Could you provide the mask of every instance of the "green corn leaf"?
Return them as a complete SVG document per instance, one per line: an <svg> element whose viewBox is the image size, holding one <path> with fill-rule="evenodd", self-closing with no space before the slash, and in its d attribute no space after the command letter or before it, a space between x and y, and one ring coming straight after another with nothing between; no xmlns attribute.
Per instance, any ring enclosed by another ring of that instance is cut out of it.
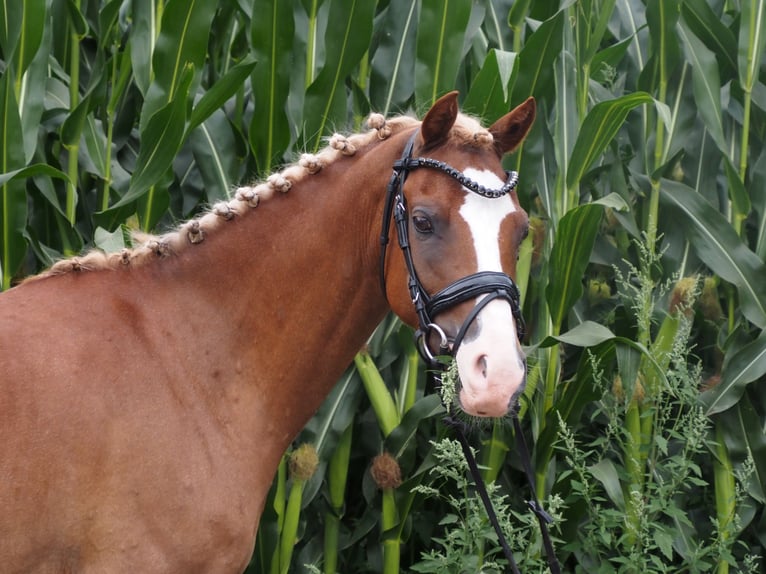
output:
<svg viewBox="0 0 766 574"><path fill-rule="evenodd" d="M463 58L463 50L464 38L471 14L471 0L422 0L417 35L415 74L415 92L417 105L427 107L433 104L439 96L454 89L456 77Z"/></svg>
<svg viewBox="0 0 766 574"><path fill-rule="evenodd" d="M176 101L178 92L182 92L186 67L191 66L195 73L194 80L198 78L205 61L209 31L217 5L216 0L168 0L163 12L162 25L152 57L153 80L147 91L141 114L141 127L142 131L155 113L169 102ZM190 90L186 90L187 98Z"/></svg>
<svg viewBox="0 0 766 574"><path fill-rule="evenodd" d="M169 168L162 176L160 180L151 185L145 193L139 197L136 203L136 210L140 227L144 231L148 231L154 228L160 220L162 216L168 209L170 205L170 197L169 188L172 181L172 173Z"/></svg>
<svg viewBox="0 0 766 574"><path fill-rule="evenodd" d="M583 293L582 277L588 264L603 213L603 207L595 204L587 204L576 207L565 214L559 222L550 259L551 276L545 293L554 327L554 333L558 333L568 312Z"/></svg>
<svg viewBox="0 0 766 574"><path fill-rule="evenodd" d="M641 88L650 91L659 84L661 78L667 81L681 60L680 55L680 49L676 33L676 24L680 15L681 0L648 0L646 7L646 17L651 41L649 45L651 49L649 62L646 67L641 73L639 84Z"/></svg>
<svg viewBox="0 0 766 574"><path fill-rule="evenodd" d="M276 0L256 0L253 6L258 17L253 18L251 32L253 54L258 63L253 70L251 83L255 108L249 132L250 144L255 158L258 171L261 175L267 175L271 170L273 164L279 162L282 154L289 144L291 137L291 130L286 111L286 104L290 91L291 52L294 33L294 15L289 3Z"/></svg>
<svg viewBox="0 0 766 574"><path fill-rule="evenodd" d="M744 395L734 407L715 416L714 419L723 435L725 443L732 461L736 466L740 466L748 457L752 457L754 474L744 485L749 495L762 504L766 502L766 435L763 431L763 419L747 395Z"/></svg>
<svg viewBox="0 0 766 574"><path fill-rule="evenodd" d="M561 387L558 392L556 407L547 413L543 430L535 444L536 454L535 458L536 472L544 472L544 467L551 459L555 444L561 440L559 430L558 415L570 425L582 420L582 413L587 406L593 402L602 398L603 392L601 388L593 383L597 376L593 369L596 364L604 367L614 364L615 358L615 342L606 338L603 342L591 347L589 356L584 354L578 365L575 377L566 381L562 381ZM592 361L588 356L594 357Z"/></svg>
<svg viewBox="0 0 766 574"><path fill-rule="evenodd" d="M13 63L15 89L18 97L22 77L34 58L42 41L46 20L48 13L45 7L45 0L26 0L22 2L15 0L0 0L0 47L6 67ZM4 73L8 72L7 68Z"/></svg>
<svg viewBox="0 0 766 574"><path fill-rule="evenodd" d="M27 214L25 186L23 181L12 180L0 186L0 226L2 226L2 234L0 238L0 270L2 270L2 280L0 284L0 290L8 289L14 276L21 264L26 251L26 242L23 235Z"/></svg>
<svg viewBox="0 0 766 574"><path fill-rule="evenodd" d="M446 413L438 393L434 393L419 398L412 407L405 413L400 422L390 433L386 438L385 443L385 449L398 459L403 456L408 447L412 445L421 424L426 420L438 415L442 415Z"/></svg>
<svg viewBox="0 0 766 574"><path fill-rule="evenodd" d="M682 20L685 27L703 42L708 49L714 53L720 67L724 81L735 78L737 74L737 41L734 35L717 14L716 15L707 0L685 0L682 6Z"/></svg>
<svg viewBox="0 0 766 574"><path fill-rule="evenodd" d="M492 425L492 435L487 439L482 441L481 448L481 464L483 467L483 477L486 482L491 483L496 481L504 466L507 454L513 447L513 435L509 426L495 420Z"/></svg>
<svg viewBox="0 0 766 574"><path fill-rule="evenodd" d="M656 361L649 360L649 355L642 355L635 345L618 342L615 347L615 352L619 373L623 387L623 391L626 397L632 397L634 393L639 373L642 367L645 371L649 371L644 363L652 364Z"/></svg>
<svg viewBox="0 0 766 574"><path fill-rule="evenodd" d="M567 188L572 189L579 183L585 173L600 156L615 136L627 117L628 113L638 106L653 102L651 96L644 92L635 92L618 98L600 103L594 106L586 117L579 132L570 158L566 181Z"/></svg>
<svg viewBox="0 0 766 574"><path fill-rule="evenodd" d="M39 178L39 177L60 179L69 183L69 178L67 174L49 165L41 163L37 163L9 172L0 174L0 186L4 185L11 182L22 183L30 178ZM42 196L48 201L50 205L62 218L66 219L66 214L52 186L38 184L38 188Z"/></svg>
<svg viewBox="0 0 766 574"><path fill-rule="evenodd" d="M76 2L73 0L66 0L66 6L68 10L69 19L69 23L78 39L82 39L87 35L89 28L88 23L83 13L82 14L80 3Z"/></svg>
<svg viewBox="0 0 766 574"><path fill-rule="evenodd" d="M404 106L414 93L415 87L415 62L414 58L417 26L417 3L410 0L391 0L381 25L380 42L371 61L370 90L370 97L373 108L385 114L394 108Z"/></svg>
<svg viewBox="0 0 766 574"><path fill-rule="evenodd" d="M743 0L742 6L738 45L738 65L739 79L742 86L746 91L751 91L758 80L758 71L763 53L766 48L766 0Z"/></svg>
<svg viewBox="0 0 766 574"><path fill-rule="evenodd" d="M711 136L722 152L727 152L727 143L724 135L723 122L721 110L721 87L718 64L714 54L704 44L700 39L696 37L686 24L682 21L677 29L683 44L687 60L691 63L694 96L697 108Z"/></svg>
<svg viewBox="0 0 766 574"><path fill-rule="evenodd" d="M576 73L575 69L576 65L573 54L564 49L554 63L554 71L556 114L553 129L554 154L559 171L557 186L561 185L565 179L569 169L568 162L577 137L579 122L576 99L577 87ZM563 204L551 213L555 223L572 205ZM560 197L564 194L556 194Z"/></svg>
<svg viewBox="0 0 766 574"><path fill-rule="evenodd" d="M110 232L100 227L97 227L94 233L94 239L93 241L95 246L106 253L116 253L130 245L126 242L125 237L126 232L123 228L119 228L112 232Z"/></svg>
<svg viewBox="0 0 766 574"><path fill-rule="evenodd" d="M376 415L380 427L384 437L388 437L401 421L393 399L378 369L369 353L365 351L361 351L355 356L354 361Z"/></svg>
<svg viewBox="0 0 766 574"><path fill-rule="evenodd" d="M374 3L362 0L331 0L325 39L325 64L315 80L306 91L304 106L304 136L307 149L315 151L320 147L321 138L330 129L334 129L347 124L349 119L347 97L345 86L346 79L365 54L368 48L373 29Z"/></svg>
<svg viewBox="0 0 766 574"><path fill-rule="evenodd" d="M602 343L612 340L617 336L609 329L601 324L590 321L584 321L569 330L565 333L547 338L538 345L541 347L547 347L562 343L584 348L593 347Z"/></svg>
<svg viewBox="0 0 766 574"><path fill-rule="evenodd" d="M13 54L14 54L20 38L23 27L22 23L24 15L24 3L16 0L2 0L0 3L0 22L4 23L0 27L0 47L6 61L10 61Z"/></svg>
<svg viewBox="0 0 766 574"><path fill-rule="evenodd" d="M52 23L46 18L46 27L41 41L21 80L20 89L21 102L19 101L24 141L25 162L32 161L38 141L41 120L45 106L46 88L52 37Z"/></svg>
<svg viewBox="0 0 766 574"><path fill-rule="evenodd" d="M766 259L766 146L764 146L761 151L760 155L753 166L751 173L751 201L757 216L757 220L756 229L758 230L755 251L758 256L762 259Z"/></svg>
<svg viewBox="0 0 766 574"><path fill-rule="evenodd" d="M323 403L318 412L308 423L301 436L301 441L314 444L321 460L327 460L331 455L342 433L353 421L362 398L363 388L358 371L351 367L343 375Z"/></svg>
<svg viewBox="0 0 766 574"><path fill-rule="evenodd" d="M519 0L514 2L508 14L508 25L510 28L515 30L521 27L528 14L531 3L531 0Z"/></svg>
<svg viewBox="0 0 766 574"><path fill-rule="evenodd" d="M587 468L595 479L601 483L605 491L617 508L624 511L625 507L625 502L621 483L618 472L614 464L610 459L605 458Z"/></svg>
<svg viewBox="0 0 766 574"><path fill-rule="evenodd" d="M154 0L132 0L131 4L132 10L132 29L129 38L130 56L136 85L142 95L146 95L152 80L152 56L159 31L159 24L156 13Z"/></svg>
<svg viewBox="0 0 766 574"><path fill-rule="evenodd" d="M237 149L236 135L232 129L231 125L222 110L217 110L210 118L191 132L189 139L194 155L195 160L202 176L208 202L213 203L220 200L227 200L239 174L240 160L235 153L225 153L225 150L233 150Z"/></svg>
<svg viewBox="0 0 766 574"><path fill-rule="evenodd" d="M746 386L766 374L766 331L763 331L755 340L730 355L727 354L727 358L722 370L720 382L712 389L703 393L700 397L708 415L712 415L727 410L737 403L741 397Z"/></svg>
<svg viewBox="0 0 766 574"><path fill-rule="evenodd" d="M81 136L83 132L89 114L94 106L94 91L92 89L82 97L76 106L67 117L61 128L61 138L62 144L65 148L70 149L79 145ZM106 79L101 77L102 83Z"/></svg>
<svg viewBox="0 0 766 574"><path fill-rule="evenodd" d="M726 219L700 195L686 185L668 180L662 180L660 200L674 211L685 224L684 228L690 245L705 264L719 276L737 287L740 298L741 309L746 318L762 329L766 326L766 268L763 262L744 244Z"/></svg>
<svg viewBox="0 0 766 574"><path fill-rule="evenodd" d="M602 40L610 18L614 10L615 0L586 0L574 4L574 25L576 29L577 45L576 50L579 62L583 64L590 63L602 44Z"/></svg>
<svg viewBox="0 0 766 574"><path fill-rule="evenodd" d="M565 10L561 10L553 17L542 23L527 40L519 54L519 68L512 95L512 103L519 103L531 94L540 101L549 100L552 92L551 87L553 80L553 63L561 52L563 39L563 29L566 18Z"/></svg>
<svg viewBox="0 0 766 574"><path fill-rule="evenodd" d="M601 78L607 71L610 73L617 68L620 63L625 57L625 55L634 40L631 36L621 41L607 47L601 50L595 54L591 62L591 75L595 78Z"/></svg>
<svg viewBox="0 0 766 574"><path fill-rule="evenodd" d="M37 134L43 109L44 89L50 43L50 33L45 34L48 12L45 8L45 0L33 0L21 2L17 0L0 0L0 46L4 59L4 67L3 74L11 74L11 79L21 121L26 162L31 160L37 140Z"/></svg>
<svg viewBox="0 0 766 574"><path fill-rule="evenodd" d="M119 19L120 11L124 3L122 0L107 0L106 4L99 10L97 37L99 42L99 50L103 52L109 51L111 42L117 44L120 40Z"/></svg>
<svg viewBox="0 0 766 574"><path fill-rule="evenodd" d="M27 200L24 180L19 177L25 162L23 147L19 142L23 142L22 126L13 84L13 67L9 65L4 75L0 76L0 119L2 127L0 131L0 173L5 174L0 187L0 266L2 266L2 280L1 289L9 288L13 276L20 266L26 250L26 242L23 235L27 218Z"/></svg>
<svg viewBox="0 0 766 574"><path fill-rule="evenodd" d="M0 174L0 185L3 185L11 181L22 180L37 176L45 176L64 180L68 180L67 174L47 164L38 163Z"/></svg>
<svg viewBox="0 0 766 574"><path fill-rule="evenodd" d="M238 91L251 73L256 64L256 60L249 55L231 68L208 89L203 94L192 110L187 131L193 130L220 108Z"/></svg>
<svg viewBox="0 0 766 574"><path fill-rule="evenodd" d="M87 169L91 170L102 179L106 178L107 158L105 153L107 144L106 138L101 121L95 118L93 114L89 114L86 119L83 131L83 139L88 152L87 156L87 160L90 164Z"/></svg>
<svg viewBox="0 0 766 574"><path fill-rule="evenodd" d="M486 11L482 28L487 34L489 45L495 46L502 51L510 51L512 48L511 42L507 41L512 31L509 25L507 16L509 13L505 7L493 2L486 2Z"/></svg>
<svg viewBox="0 0 766 574"><path fill-rule="evenodd" d="M347 481L351 451L353 425L349 424L339 439L337 446L332 452L327 471L327 484L328 496L332 511L337 512L341 510L343 506L345 497L345 489Z"/></svg>
<svg viewBox="0 0 766 574"><path fill-rule="evenodd" d="M489 50L482 67L472 83L463 105L464 111L481 117L485 123L490 124L506 113L510 106L510 88L513 83L518 61L515 53L498 50Z"/></svg>
<svg viewBox="0 0 766 574"><path fill-rule="evenodd" d="M185 70L174 100L162 108L151 117L146 127L142 132L142 144L138 155L136 168L132 176L129 189L123 197L110 208L111 210L127 205L143 196L152 186L159 182L170 166L182 143L186 128L187 97L193 76L193 69L190 64Z"/></svg>
<svg viewBox="0 0 766 574"><path fill-rule="evenodd" d="M737 227L749 216L751 209L751 201L747 190L736 169L731 163L728 156L724 156L723 162L728 184L728 190L732 213L732 221L736 221Z"/></svg>
<svg viewBox="0 0 766 574"><path fill-rule="evenodd" d="M23 12L21 24L21 33L15 54L15 68L17 76L17 84L21 83L21 78L28 68L35 57L42 43L46 20L48 15L45 5L47 0L25 0L19 3L23 6Z"/></svg>

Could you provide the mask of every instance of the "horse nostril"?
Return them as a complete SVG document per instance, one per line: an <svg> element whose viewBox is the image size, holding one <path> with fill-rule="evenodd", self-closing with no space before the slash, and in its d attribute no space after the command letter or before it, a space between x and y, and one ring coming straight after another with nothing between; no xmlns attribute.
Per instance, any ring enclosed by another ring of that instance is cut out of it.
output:
<svg viewBox="0 0 766 574"><path fill-rule="evenodd" d="M487 355L483 355L479 357L478 362L478 366L481 373L482 377L486 379L487 377L488 364L487 361Z"/></svg>

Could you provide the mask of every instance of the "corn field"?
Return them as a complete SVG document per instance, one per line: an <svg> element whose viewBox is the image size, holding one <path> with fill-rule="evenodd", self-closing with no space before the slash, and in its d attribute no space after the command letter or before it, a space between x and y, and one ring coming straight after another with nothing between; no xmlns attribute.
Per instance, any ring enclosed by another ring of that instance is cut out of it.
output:
<svg viewBox="0 0 766 574"><path fill-rule="evenodd" d="M304 151L316 151L334 131L357 131L369 113L421 113L446 91L459 89L462 109L489 123L532 94L538 102L538 118L529 139L507 164L520 173L520 202L531 216L531 232L519 255L518 275L527 327L528 381L519 416L531 442L536 492L554 517L553 532L563 571L581 573L762 572L766 548L766 101L766 0L0 0L0 265L3 290L57 260L90 248L117 251L130 242L131 231L165 230L231 193L237 184L263 178ZM284 458L261 522L249 572L501 572L505 561L440 419L444 412L423 371L408 328L391 316L378 329ZM546 572L540 536L525 502L530 496L508 420L473 425L472 439L523 573Z"/></svg>

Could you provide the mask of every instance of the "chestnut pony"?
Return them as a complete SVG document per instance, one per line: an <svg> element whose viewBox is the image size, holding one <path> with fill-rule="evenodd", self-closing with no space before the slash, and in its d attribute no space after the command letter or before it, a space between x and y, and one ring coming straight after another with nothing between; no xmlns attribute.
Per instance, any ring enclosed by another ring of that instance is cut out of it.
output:
<svg viewBox="0 0 766 574"><path fill-rule="evenodd" d="M111 255L95 251L68 259L0 295L0 569L6 573L241 572L248 564L264 502L281 456L389 309L413 326L423 321L412 300L433 295L466 277L478 277L479 288L432 309L422 346L428 355L440 341L455 350L461 379L460 406L472 416L504 416L524 385L525 368L512 294L517 252L529 222L515 195L515 175L504 172L500 159L524 139L536 114L531 98L487 128L459 112L455 92L440 98L421 121L372 115L368 133L332 138L328 147L254 186L238 188L233 199L163 236L144 238L142 246ZM388 215L387 183L397 189L394 218ZM392 240L387 249L381 247L381 223ZM405 250L396 245L397 225L405 233ZM502 296L490 294L484 283L494 283ZM459 330L462 344L454 349Z"/></svg>

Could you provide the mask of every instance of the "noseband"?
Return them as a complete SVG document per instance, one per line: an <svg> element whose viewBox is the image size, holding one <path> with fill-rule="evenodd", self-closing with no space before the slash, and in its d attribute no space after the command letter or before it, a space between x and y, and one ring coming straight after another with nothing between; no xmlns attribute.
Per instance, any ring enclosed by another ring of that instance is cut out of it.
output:
<svg viewBox="0 0 766 574"><path fill-rule="evenodd" d="M381 244L380 275L382 290L386 294L385 269L386 250L389 240L389 230L392 216L394 218L398 242L403 254L409 277L408 284L410 295L418 317L419 327L416 336L420 353L428 363L434 363L435 357L428 345L428 335L434 331L441 339L438 355L450 354L455 355L468 330L483 308L496 299L504 299L510 304L519 339L524 337L524 323L521 311L519 288L506 273L491 271L480 271L457 280L433 295L428 295L417 274L412 256L409 234L409 219L403 187L410 171L421 168L438 170L453 178L469 191L490 199L498 198L512 192L518 184L518 174L513 171L508 171L506 183L500 189L489 189L466 176L465 174L444 162L430 158L412 157L415 139L417 135L417 130L409 140L400 159L394 162L392 175L388 184L380 240ZM450 342L444 331L435 321L435 317L449 308L479 296L486 295L469 313L450 346Z"/></svg>

